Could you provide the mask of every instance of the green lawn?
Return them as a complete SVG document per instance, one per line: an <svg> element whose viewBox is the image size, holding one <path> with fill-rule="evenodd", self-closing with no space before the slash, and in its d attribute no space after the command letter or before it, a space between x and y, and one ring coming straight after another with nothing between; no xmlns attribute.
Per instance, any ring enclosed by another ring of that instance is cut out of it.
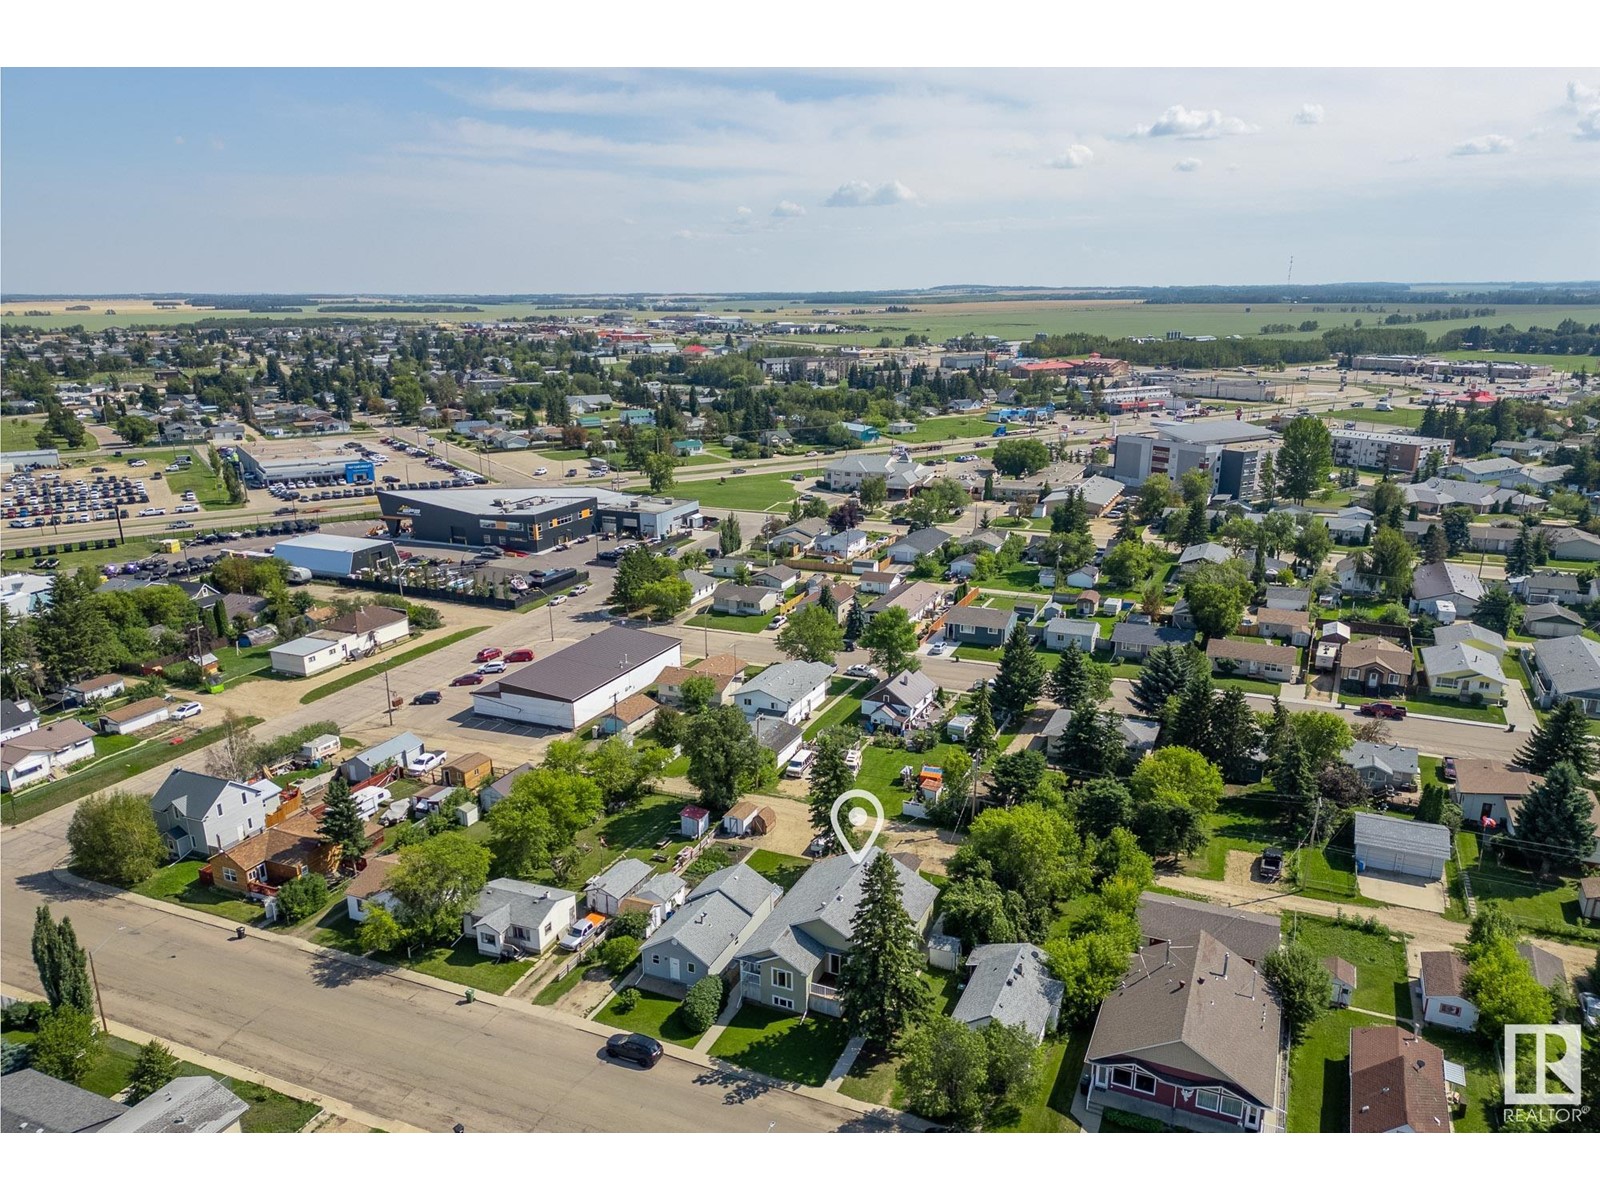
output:
<svg viewBox="0 0 1600 1200"><path fill-rule="evenodd" d="M1290 1090L1287 1114L1288 1132L1347 1132L1349 1101L1349 1035L1352 1028L1387 1024L1380 1019L1344 1010L1335 1010L1327 1013L1311 1026L1304 1041L1292 1051L1290 1063Z"/></svg>
<svg viewBox="0 0 1600 1200"><path fill-rule="evenodd" d="M742 1068L803 1084L819 1086L825 1082L833 1065L843 1051L849 1036L843 1022L825 1016L791 1017L752 1002L740 1009L729 1026L712 1047L711 1054Z"/></svg>
<svg viewBox="0 0 1600 1200"><path fill-rule="evenodd" d="M812 864L811 860L761 849L754 851L744 863L770 881L788 891Z"/></svg>
<svg viewBox="0 0 1600 1200"><path fill-rule="evenodd" d="M1047 597L1052 594L1052 589L1041 587L1039 583L1039 567L1019 563L994 575L969 581L975 587L1031 592Z"/></svg>
<svg viewBox="0 0 1600 1200"><path fill-rule="evenodd" d="M877 685L877 681L869 679L858 681L845 678L831 681L829 689L830 696L835 696L834 685L843 682L846 686L837 693L838 697L811 722L807 729L808 736L813 738L822 730L836 726L845 725L853 729L858 727L862 699Z"/></svg>
<svg viewBox="0 0 1600 1200"><path fill-rule="evenodd" d="M676 482L669 491L674 498L696 500L703 506L720 509L737 509L747 511L764 511L781 506L786 509L793 500L802 493L803 484L798 485L787 477L794 471L734 476L729 474L719 477ZM818 470L803 471L795 467L809 478L821 475ZM629 489L644 494L641 489Z"/></svg>
<svg viewBox="0 0 1600 1200"><path fill-rule="evenodd" d="M745 616L713 613L708 610L704 613L683 622L686 626L696 628L709 628L734 632L753 633L765 630L772 620L772 614L756 614Z"/></svg>
<svg viewBox="0 0 1600 1200"><path fill-rule="evenodd" d="M271 669L270 646L262 646L242 649L236 646L224 646L215 651L220 665L225 689L233 687Z"/></svg>
<svg viewBox="0 0 1600 1200"><path fill-rule="evenodd" d="M415 646L403 652L353 670L307 692L299 699L302 705L309 704L358 683L378 677L385 672L484 631L487 626L476 626L463 629Z"/></svg>
<svg viewBox="0 0 1600 1200"><path fill-rule="evenodd" d="M1349 420L1357 422L1399 426L1414 429L1420 427L1426 407L1420 405L1397 406L1391 411L1378 411L1369 404L1359 409L1337 409L1324 414L1330 419L1340 423Z"/></svg>
<svg viewBox="0 0 1600 1200"><path fill-rule="evenodd" d="M219 740L226 731L219 725L190 737L175 746L166 735L145 740L139 746L104 761L91 761L63 779L25 790L21 794L6 793L5 811L11 823L17 823L77 800ZM249 726L260 724L261 717L247 716L241 719Z"/></svg>
<svg viewBox="0 0 1600 1200"><path fill-rule="evenodd" d="M1507 723L1504 707L1498 706L1479 706L1437 697L1420 698L1407 697L1405 704L1410 714L1447 717L1503 726Z"/></svg>
<svg viewBox="0 0 1600 1200"><path fill-rule="evenodd" d="M1376 903L1360 895L1357 884L1352 853L1348 850L1330 846L1325 848L1307 847L1298 852L1297 872L1300 892L1306 896L1374 908Z"/></svg>
<svg viewBox="0 0 1600 1200"><path fill-rule="evenodd" d="M1446 1059L1464 1066L1468 1079L1465 1095L1465 1112L1453 1116L1453 1131L1458 1132L1493 1132L1498 1126L1503 1100L1503 1084L1501 1066L1501 1047L1478 1034L1453 1031L1429 1025L1423 1035L1440 1048Z"/></svg>
<svg viewBox="0 0 1600 1200"><path fill-rule="evenodd" d="M402 967L480 991L504 995L534 964L533 958L504 962L478 955L475 944L464 939L453 947L435 947L418 953L408 960L403 953L376 955L375 960Z"/></svg>
<svg viewBox="0 0 1600 1200"><path fill-rule="evenodd" d="M905 800L912 795L911 791L902 787L899 781L901 769L907 765L915 769L923 765L944 766L946 757L950 750L960 748L948 743L942 743L927 752L892 750L868 745L862 749L862 765L856 780L856 787L870 792L876 796L882 805L886 819L900 816Z"/></svg>
<svg viewBox="0 0 1600 1200"><path fill-rule="evenodd" d="M240 1119L243 1132L284 1133L297 1132L306 1126L320 1110L316 1104L294 1099L263 1085L222 1076L194 1064L179 1060L177 1072L178 1077L213 1076L249 1106ZM129 1085L140 1046L122 1039L108 1036L103 1041L104 1053L78 1085L97 1095L112 1099ZM25 1044L32 1041L36 1035L30 1032L7 1031L4 1040Z"/></svg>
<svg viewBox="0 0 1600 1200"><path fill-rule="evenodd" d="M960 439L986 438L992 435L997 423L983 417L969 415L932 418L920 421L916 430L908 434L886 435L886 441L920 444Z"/></svg>
<svg viewBox="0 0 1600 1200"><path fill-rule="evenodd" d="M1471 882L1473 892L1478 901L1495 900L1520 923L1549 927L1553 931L1578 929L1579 912L1576 880L1564 879L1554 886L1539 882L1532 873L1507 864L1481 860L1477 834L1464 830L1457 834L1457 850Z"/></svg>
<svg viewBox="0 0 1600 1200"><path fill-rule="evenodd" d="M206 886L199 882L199 873L206 864L203 860L187 859L162 868L132 890L146 897L206 912L228 920L254 923L263 917L264 907L238 898L232 893Z"/></svg>
<svg viewBox="0 0 1600 1200"><path fill-rule="evenodd" d="M1081 1131L1070 1110L1092 1032L1092 1026L1057 1032L1044 1042L1039 1077L1030 1095L1024 1098L1020 1111L994 1114L997 1120L985 1123L985 1129L992 1132L1053 1133Z"/></svg>
<svg viewBox="0 0 1600 1200"><path fill-rule="evenodd" d="M1284 929L1286 940L1291 935L1319 958L1337 956L1351 963L1357 969L1357 983L1352 1002L1353 1007L1405 1018L1412 1016L1405 943L1386 934L1372 933L1301 914L1285 914Z"/></svg>
<svg viewBox="0 0 1600 1200"><path fill-rule="evenodd" d="M683 1021L680 1015L681 1001L641 991L637 1004L627 1014L617 1014L614 1000L594 1016L596 1021L615 1028L639 1033L691 1048L702 1035L694 1033Z"/></svg>
<svg viewBox="0 0 1600 1200"><path fill-rule="evenodd" d="M1232 676L1216 676L1215 683L1218 688L1236 688L1246 693L1276 696L1281 694L1281 685L1275 682Z"/></svg>
<svg viewBox="0 0 1600 1200"><path fill-rule="evenodd" d="M1281 839L1278 823L1282 815L1282 805L1263 799L1255 799L1245 796L1230 796L1224 798L1216 811L1206 818L1212 835L1201 853L1182 862L1184 873L1212 880L1224 880L1228 851L1245 851L1258 855L1265 846Z"/></svg>

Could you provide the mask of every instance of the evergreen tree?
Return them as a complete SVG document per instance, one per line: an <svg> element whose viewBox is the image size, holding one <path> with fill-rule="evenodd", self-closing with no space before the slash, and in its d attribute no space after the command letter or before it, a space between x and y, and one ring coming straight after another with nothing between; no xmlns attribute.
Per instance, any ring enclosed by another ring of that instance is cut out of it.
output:
<svg viewBox="0 0 1600 1200"><path fill-rule="evenodd" d="M1569 761L1561 760L1551 766L1542 781L1528 790L1517 816L1517 834L1513 842L1529 856L1541 862L1541 874L1548 875L1555 866L1575 866L1588 857L1596 843L1596 828L1591 816L1592 806L1591 797L1578 772Z"/></svg>
<svg viewBox="0 0 1600 1200"><path fill-rule="evenodd" d="M1270 501L1274 498L1277 488L1276 470L1273 455L1269 452L1263 452L1260 457L1258 472L1258 483L1262 499Z"/></svg>
<svg viewBox="0 0 1600 1200"><path fill-rule="evenodd" d="M1275 790L1288 801L1287 817L1296 834L1307 835L1311 831L1316 794L1315 774L1304 748L1292 724L1286 723L1276 742L1270 777Z"/></svg>
<svg viewBox="0 0 1600 1200"><path fill-rule="evenodd" d="M866 622L863 610L859 603L852 601L847 616L845 626L845 637L848 642L858 643L866 628Z"/></svg>
<svg viewBox="0 0 1600 1200"><path fill-rule="evenodd" d="M1024 623L1018 621L1006 642L994 683L994 704L1012 717L1020 717L1037 701L1044 683L1044 667L1033 645L1031 632Z"/></svg>
<svg viewBox="0 0 1600 1200"><path fill-rule="evenodd" d="M1520 617L1520 609L1511 593L1499 582L1495 581L1487 587L1473 614L1473 621L1483 627L1502 634L1510 633Z"/></svg>
<svg viewBox="0 0 1600 1200"><path fill-rule="evenodd" d="M969 728L965 741L974 756L989 754L995 748L997 737L987 683L981 680L974 695L971 710L973 722Z"/></svg>
<svg viewBox="0 0 1600 1200"><path fill-rule="evenodd" d="M737 516L731 513L722 519L719 529L719 547L723 555L729 555L738 551L743 546L743 539Z"/></svg>
<svg viewBox="0 0 1600 1200"><path fill-rule="evenodd" d="M152 1039L140 1048L129 1082L128 1102L136 1103L156 1093L177 1077L180 1063L165 1044L156 1039Z"/></svg>
<svg viewBox="0 0 1600 1200"><path fill-rule="evenodd" d="M1514 765L1536 774L1547 775L1557 763L1568 763L1583 777L1594 774L1596 767L1596 753L1588 729L1588 719L1579 700L1567 699L1556 706L1542 726L1536 723L1527 741L1512 759Z"/></svg>
<svg viewBox="0 0 1600 1200"><path fill-rule="evenodd" d="M1215 702L1213 685L1208 671L1196 670L1191 673L1182 690L1169 700L1162 730L1162 744L1189 747L1215 762L1216 756L1211 726L1212 711Z"/></svg>
<svg viewBox="0 0 1600 1200"><path fill-rule="evenodd" d="M1448 541L1441 524L1436 523L1430 526L1422 542L1422 557L1425 563L1432 564L1444 561L1448 556L1449 550Z"/></svg>
<svg viewBox="0 0 1600 1200"><path fill-rule="evenodd" d="M931 998L917 972L925 960L918 934L903 906L901 884L893 858L877 849L863 872L862 893L851 928L851 953L845 958L840 973L840 1012L850 1033L886 1050L893 1048L903 1031L927 1012Z"/></svg>
<svg viewBox="0 0 1600 1200"><path fill-rule="evenodd" d="M71 1007L87 1013L92 1011L94 1003L86 955L78 942L69 917L63 917L59 923L54 921L47 905L37 908L32 941L32 953L44 993L52 1008Z"/></svg>
<svg viewBox="0 0 1600 1200"><path fill-rule="evenodd" d="M1138 677L1133 683L1131 702L1134 708L1146 717L1159 720L1164 714L1168 698L1182 690L1192 670L1190 657L1178 648L1170 646L1161 646L1150 652Z"/></svg>
<svg viewBox="0 0 1600 1200"><path fill-rule="evenodd" d="M1248 779L1254 755L1261 742L1261 731L1242 690L1237 687L1224 687L1212 711L1212 727L1211 732L1214 760L1228 782L1241 783Z"/></svg>
<svg viewBox="0 0 1600 1200"><path fill-rule="evenodd" d="M368 842L364 829L365 823L353 799L348 781L337 772L328 786L325 797L325 809L319 825L319 832L341 847L343 861L352 864L366 853Z"/></svg>
<svg viewBox="0 0 1600 1200"><path fill-rule="evenodd" d="M1109 668L1094 661L1081 650L1076 642L1072 641L1067 645L1046 684L1046 690L1061 708L1075 709L1085 702L1100 702L1110 697L1110 675Z"/></svg>
<svg viewBox="0 0 1600 1200"><path fill-rule="evenodd" d="M1121 715L1112 711L1102 712L1091 700L1075 707L1062 740L1061 760L1066 770L1072 774L1094 777L1111 775L1120 770L1127 757L1127 747L1123 732Z"/></svg>
<svg viewBox="0 0 1600 1200"><path fill-rule="evenodd" d="M825 731L817 740L816 756L812 765L809 798L811 824L818 832L825 833L832 829L832 809L839 796L854 786L854 773L846 762L846 752L852 740L851 735L842 728L835 726Z"/></svg>
<svg viewBox="0 0 1600 1200"><path fill-rule="evenodd" d="M1527 575L1532 568L1532 553L1528 529L1524 526L1519 532L1511 548L1506 552L1505 569L1508 577Z"/></svg>

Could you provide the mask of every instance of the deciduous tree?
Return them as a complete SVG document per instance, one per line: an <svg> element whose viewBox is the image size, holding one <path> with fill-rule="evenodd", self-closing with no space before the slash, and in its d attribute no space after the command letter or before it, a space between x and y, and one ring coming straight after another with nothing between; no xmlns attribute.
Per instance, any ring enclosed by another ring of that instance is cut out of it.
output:
<svg viewBox="0 0 1600 1200"><path fill-rule="evenodd" d="M490 851L459 832L446 832L400 850L397 862L388 877L387 887L401 907L407 933L420 943L452 939L460 932L462 916L468 911L487 881L491 858ZM509 801L503 800L491 810L491 815ZM518 786L536 771L518 779Z"/></svg>
<svg viewBox="0 0 1600 1200"><path fill-rule="evenodd" d="M1278 997L1292 1040L1297 1044L1303 1040L1309 1028L1330 1005L1332 977L1317 955L1300 942L1292 942L1271 952L1263 962L1262 973Z"/></svg>
<svg viewBox="0 0 1600 1200"><path fill-rule="evenodd" d="M133 886L146 880L169 856L150 809L149 797L116 790L109 794L81 801L68 827L67 839L72 852L72 870L85 877L125 887Z"/></svg>
<svg viewBox="0 0 1600 1200"><path fill-rule="evenodd" d="M802 607L792 616L776 638L777 647L790 659L814 663L834 664L838 653L843 649L844 635L835 616L827 607L819 603Z"/></svg>
<svg viewBox="0 0 1600 1200"><path fill-rule="evenodd" d="M866 629L857 640L862 647L868 650L871 662L892 677L913 665L913 658L918 642L915 626L903 608L891 606L874 615Z"/></svg>
<svg viewBox="0 0 1600 1200"><path fill-rule="evenodd" d="M775 775L772 753L760 745L741 713L729 706L717 706L697 715L689 721L684 746L690 760L686 779L699 791L702 803L716 816L724 814L744 792L758 790L763 778Z"/></svg>

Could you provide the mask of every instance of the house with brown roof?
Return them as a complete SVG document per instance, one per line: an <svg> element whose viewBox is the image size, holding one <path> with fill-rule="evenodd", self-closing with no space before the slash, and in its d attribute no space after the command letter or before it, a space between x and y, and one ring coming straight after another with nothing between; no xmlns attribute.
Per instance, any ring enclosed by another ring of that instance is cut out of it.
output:
<svg viewBox="0 0 1600 1200"><path fill-rule="evenodd" d="M777 825L776 812L769 806L761 805L749 800L741 800L728 810L721 822L721 831L732 836L758 836L772 831Z"/></svg>
<svg viewBox="0 0 1600 1200"><path fill-rule="evenodd" d="M323 623L322 630L345 635L348 645L355 649L376 649L404 639L409 636L409 619L406 612L384 606L371 605L360 607L348 613L333 618Z"/></svg>
<svg viewBox="0 0 1600 1200"><path fill-rule="evenodd" d="M1451 1131L1450 1099L1442 1050L1424 1039L1395 1025L1352 1027L1349 1038L1349 1131L1353 1133L1447 1133Z"/></svg>
<svg viewBox="0 0 1600 1200"><path fill-rule="evenodd" d="M331 874L338 869L341 848L318 832L321 808L301 812L212 856L207 865L212 885L220 890L267 898L275 895L278 887L309 872Z"/></svg>
<svg viewBox="0 0 1600 1200"><path fill-rule="evenodd" d="M1391 695L1408 691L1412 684L1415 670L1414 658L1410 651L1387 639L1380 637L1370 637L1348 642L1339 653L1337 670L1341 688L1359 690L1368 695Z"/></svg>
<svg viewBox="0 0 1600 1200"><path fill-rule="evenodd" d="M11 738L0 745L0 790L11 791L46 781L75 762L94 757L96 750L93 731L79 720L59 720Z"/></svg>
<svg viewBox="0 0 1600 1200"><path fill-rule="evenodd" d="M374 905L385 907L393 913L396 903L392 895L387 889L388 876L398 862L398 855L379 855L369 860L367 866L347 886L345 894L349 919L357 923L365 922Z"/></svg>
<svg viewBox="0 0 1600 1200"><path fill-rule="evenodd" d="M1311 638L1311 619L1308 611L1262 607L1256 614L1255 632L1259 636L1284 640L1297 648L1309 645Z"/></svg>
<svg viewBox="0 0 1600 1200"><path fill-rule="evenodd" d="M1467 963L1461 955L1453 951L1425 951L1420 954L1419 984L1422 1001L1422 1021L1454 1029L1475 1030L1478 1020L1478 1008L1463 995Z"/></svg>
<svg viewBox="0 0 1600 1200"><path fill-rule="evenodd" d="M101 730L108 734L130 734L169 720L171 715L168 701L161 697L151 697L146 699L133 702L101 716L99 723Z"/></svg>
<svg viewBox="0 0 1600 1200"><path fill-rule="evenodd" d="M1233 675L1285 683L1293 683L1299 653L1296 647L1224 638L1212 638L1205 648L1206 656L1220 676Z"/></svg>
<svg viewBox="0 0 1600 1200"><path fill-rule="evenodd" d="M596 726L596 736L614 736L620 734L631 736L644 731L652 721L662 706L654 699L642 692L619 701L611 710L602 716Z"/></svg>
<svg viewBox="0 0 1600 1200"><path fill-rule="evenodd" d="M1258 972L1259 963L1282 942L1277 919L1148 893L1140 899L1139 919L1146 944L1132 959L1118 987L1101 1005L1085 1060L1091 1081L1084 1105L1093 1116L1112 1108L1196 1131L1281 1129L1283 1063L1287 1045L1279 1002Z"/></svg>
<svg viewBox="0 0 1600 1200"><path fill-rule="evenodd" d="M441 782L447 787L475 790L489 783L494 778L494 766L489 756L480 752L470 752L446 763L440 770Z"/></svg>
<svg viewBox="0 0 1600 1200"><path fill-rule="evenodd" d="M672 666L664 668L656 678L657 698L661 703L679 707L683 704L681 687L688 679L698 676L710 678L715 688L711 703L719 705L729 703L734 690L742 683L746 663L733 654L718 654L706 658L691 666Z"/></svg>
<svg viewBox="0 0 1600 1200"><path fill-rule="evenodd" d="M1456 761L1455 802L1460 806L1465 822L1480 824L1492 822L1487 828L1505 829L1529 788L1543 781L1543 777L1496 760L1468 758L1461 758Z"/></svg>
<svg viewBox="0 0 1600 1200"><path fill-rule="evenodd" d="M64 697L69 704L81 706L93 704L122 693L126 686L126 680L119 674L112 673L97 676L68 685L62 689Z"/></svg>

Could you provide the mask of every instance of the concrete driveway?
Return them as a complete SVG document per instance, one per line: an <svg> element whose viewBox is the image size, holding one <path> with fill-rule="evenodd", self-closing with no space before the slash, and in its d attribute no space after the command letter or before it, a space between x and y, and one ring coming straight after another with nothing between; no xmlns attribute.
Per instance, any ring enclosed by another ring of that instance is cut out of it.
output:
<svg viewBox="0 0 1600 1200"><path fill-rule="evenodd" d="M1415 877L1386 872L1365 871L1358 878L1358 886L1362 895L1385 904L1441 914L1446 911L1448 897L1445 883L1441 880L1428 882Z"/></svg>

